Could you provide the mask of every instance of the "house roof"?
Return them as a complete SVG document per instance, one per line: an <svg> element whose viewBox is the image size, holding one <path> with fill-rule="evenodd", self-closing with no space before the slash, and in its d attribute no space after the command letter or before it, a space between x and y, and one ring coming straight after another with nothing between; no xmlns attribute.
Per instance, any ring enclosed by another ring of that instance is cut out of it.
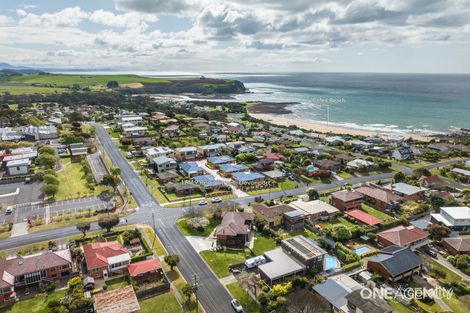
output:
<svg viewBox="0 0 470 313"><path fill-rule="evenodd" d="M364 186L356 189L356 191L364 195L389 204L393 204L399 201L400 199L398 196L388 191L382 189L369 187L368 186Z"/></svg>
<svg viewBox="0 0 470 313"><path fill-rule="evenodd" d="M267 218L274 218L274 217L283 215L283 214L294 210L295 209L290 206L285 204L281 204L273 206L268 206L264 204L253 204L253 209L258 211L261 215Z"/></svg>
<svg viewBox="0 0 470 313"><path fill-rule="evenodd" d="M264 157L269 159L276 160L282 160L286 157L280 153L275 153L271 152L269 153L265 153Z"/></svg>
<svg viewBox="0 0 470 313"><path fill-rule="evenodd" d="M218 225L216 231L216 235L235 236L240 235L244 235L248 234L249 230L249 226L244 224L246 220L253 220L254 214L246 212L227 212L224 216L220 225Z"/></svg>
<svg viewBox="0 0 470 313"><path fill-rule="evenodd" d="M338 212L337 208L325 202L320 200L306 201L301 200L292 201L289 205L304 212L309 215L312 214L317 214L323 212L330 214Z"/></svg>
<svg viewBox="0 0 470 313"><path fill-rule="evenodd" d="M363 199L363 195L360 193L356 191L344 190L340 190L342 191L338 191L331 194L331 197L334 198L338 199L344 202L347 202L359 200Z"/></svg>
<svg viewBox="0 0 470 313"><path fill-rule="evenodd" d="M38 254L22 257L18 256L11 259L5 259L0 261L0 288L14 285L14 279L15 277L39 271L70 264L72 259L69 250L60 250L58 251L48 251Z"/></svg>
<svg viewBox="0 0 470 313"><path fill-rule="evenodd" d="M406 246L420 240L427 238L429 234L425 231L417 227L413 226L401 226L402 225L378 233L377 236L383 238L397 246Z"/></svg>
<svg viewBox="0 0 470 313"><path fill-rule="evenodd" d="M392 307L383 299L379 297L372 297L367 299L361 296L361 289L356 289L346 296L346 300L360 310L360 312L375 313L389 313L394 312Z"/></svg>
<svg viewBox="0 0 470 313"><path fill-rule="evenodd" d="M469 252L470 250L470 235L464 235L466 236L451 237L442 239L444 243L445 242L456 250L460 252Z"/></svg>
<svg viewBox="0 0 470 313"><path fill-rule="evenodd" d="M381 264L385 270L395 277L419 266L422 264L421 258L409 248L404 248L396 246L390 246L380 251L380 253L370 258L368 262L373 262Z"/></svg>
<svg viewBox="0 0 470 313"><path fill-rule="evenodd" d="M461 207L442 207L441 210L443 212L455 219L469 219L470 217L470 208L467 206L463 206Z"/></svg>
<svg viewBox="0 0 470 313"><path fill-rule="evenodd" d="M350 277L344 274L343 274L332 277L329 278L322 283L315 285L312 289L335 307L336 309L341 310L346 309L347 303L346 296L355 290L361 290L363 287L357 282Z"/></svg>
<svg viewBox="0 0 470 313"><path fill-rule="evenodd" d="M281 171L276 169L276 170L267 171L263 172L263 175L272 179L281 178L286 176L286 174Z"/></svg>
<svg viewBox="0 0 470 313"><path fill-rule="evenodd" d="M369 214L360 210L354 209L355 210L346 211L346 214L360 221L365 224L372 226L380 224L384 221Z"/></svg>
<svg viewBox="0 0 470 313"><path fill-rule="evenodd" d="M401 194L408 195L412 195L425 191L425 189L421 188L411 185L404 183L396 183L391 186L393 191L397 192Z"/></svg>
<svg viewBox="0 0 470 313"><path fill-rule="evenodd" d="M263 179L264 177L263 175L256 172L249 173L241 172L237 172L232 175L237 181L242 182L250 181L259 179Z"/></svg>
<svg viewBox="0 0 470 313"><path fill-rule="evenodd" d="M171 158L165 156L161 156L153 159L153 163L157 164L158 165L169 163L176 163L176 161Z"/></svg>
<svg viewBox="0 0 470 313"><path fill-rule="evenodd" d="M237 172L247 170L248 168L246 165L242 164L224 164L220 165L219 169L224 172L229 173Z"/></svg>
<svg viewBox="0 0 470 313"><path fill-rule="evenodd" d="M223 184L223 182L219 180L216 180L215 177L209 174L205 175L202 175L194 177L193 176L193 181L197 184L201 185L205 187L210 187L219 186Z"/></svg>
<svg viewBox="0 0 470 313"><path fill-rule="evenodd" d="M227 163L235 161L235 160L233 157L226 155L222 156L219 156L209 157L208 156L207 161L213 164L220 164Z"/></svg>
<svg viewBox="0 0 470 313"><path fill-rule="evenodd" d="M86 261L87 266L88 270L97 268L106 267L108 264L108 259L110 258L127 254L128 256L128 250L120 245L117 241L112 241L110 242L100 242L83 245L84 256Z"/></svg>
<svg viewBox="0 0 470 313"><path fill-rule="evenodd" d="M153 271L157 271L157 270L161 269L161 265L159 261L155 258L151 258L151 259L141 261L134 263L129 264L128 266L128 270L131 277L133 277Z"/></svg>
<svg viewBox="0 0 470 313"><path fill-rule="evenodd" d="M199 172L204 171L204 169L194 162L186 162L180 164L180 170L181 170L187 173L195 172Z"/></svg>
<svg viewBox="0 0 470 313"><path fill-rule="evenodd" d="M303 265L293 257L289 254L284 251L281 247L276 248L276 249L265 252L264 256L271 261L259 266L258 265L258 269L264 273L270 280L274 280L291 275L304 270L305 266Z"/></svg>
<svg viewBox="0 0 470 313"><path fill-rule="evenodd" d="M419 180L421 180L422 184L427 185L431 185L440 184L445 185L446 183L446 181L437 175L432 175L427 177L423 177Z"/></svg>
<svg viewBox="0 0 470 313"><path fill-rule="evenodd" d="M140 310L140 306L133 288L132 286L126 286L124 287L105 292L96 294L94 297L95 301L95 308L97 313L125 313L136 312Z"/></svg>

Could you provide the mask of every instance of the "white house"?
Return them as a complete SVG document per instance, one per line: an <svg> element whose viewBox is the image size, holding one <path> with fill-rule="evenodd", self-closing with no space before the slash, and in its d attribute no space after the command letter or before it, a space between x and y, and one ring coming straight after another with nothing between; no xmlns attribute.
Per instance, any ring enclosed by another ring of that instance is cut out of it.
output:
<svg viewBox="0 0 470 313"><path fill-rule="evenodd" d="M368 168L369 167L373 165L375 163L365 160L360 159L356 159L347 163L347 167L351 168L355 168L356 169L362 167Z"/></svg>
<svg viewBox="0 0 470 313"><path fill-rule="evenodd" d="M24 175L29 173L29 166L31 165L31 161L28 159L19 159L17 160L13 160L6 162L6 167L7 175Z"/></svg>
<svg viewBox="0 0 470 313"><path fill-rule="evenodd" d="M460 230L458 231L466 230L470 230L470 208L467 206L460 207L442 207L439 213L435 213L431 214L431 222L436 223L441 223L446 226L454 230Z"/></svg>

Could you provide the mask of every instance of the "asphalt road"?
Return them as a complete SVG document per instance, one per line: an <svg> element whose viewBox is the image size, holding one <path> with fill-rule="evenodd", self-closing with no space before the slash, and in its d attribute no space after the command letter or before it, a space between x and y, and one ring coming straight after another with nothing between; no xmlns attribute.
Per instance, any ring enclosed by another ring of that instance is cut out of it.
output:
<svg viewBox="0 0 470 313"><path fill-rule="evenodd" d="M149 212L155 221L155 230L163 244L170 253L174 253L180 255L180 262L178 267L183 276L188 281L192 281L194 274L201 283L198 293L199 299L206 312L221 313L234 311L230 305L231 296L195 250L192 247L176 226L174 222L176 218L174 211L161 207L136 173L134 169L122 155L120 151L106 131L100 124L94 124L96 130L96 134L100 141L104 149L112 161L113 165L121 169L121 177L128 190L131 192L139 206L139 211ZM143 222L154 224L152 220L145 219Z"/></svg>

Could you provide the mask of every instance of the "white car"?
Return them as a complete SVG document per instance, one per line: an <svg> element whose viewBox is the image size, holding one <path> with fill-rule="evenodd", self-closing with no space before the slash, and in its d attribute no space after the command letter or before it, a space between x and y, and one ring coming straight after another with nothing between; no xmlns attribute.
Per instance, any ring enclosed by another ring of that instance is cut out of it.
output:
<svg viewBox="0 0 470 313"><path fill-rule="evenodd" d="M221 203L222 201L223 200L218 197L214 197L216 198L212 198L211 201L213 203Z"/></svg>
<svg viewBox="0 0 470 313"><path fill-rule="evenodd" d="M243 312L243 308L239 301L236 299L232 299L231 302L231 304L233 308L235 311L235 312L239 313Z"/></svg>
<svg viewBox="0 0 470 313"><path fill-rule="evenodd" d="M10 214L14 212L14 208L11 206L9 206L5 211L6 214Z"/></svg>
<svg viewBox="0 0 470 313"><path fill-rule="evenodd" d="M204 200L201 200L199 203L200 206L203 206L208 204L208 202Z"/></svg>

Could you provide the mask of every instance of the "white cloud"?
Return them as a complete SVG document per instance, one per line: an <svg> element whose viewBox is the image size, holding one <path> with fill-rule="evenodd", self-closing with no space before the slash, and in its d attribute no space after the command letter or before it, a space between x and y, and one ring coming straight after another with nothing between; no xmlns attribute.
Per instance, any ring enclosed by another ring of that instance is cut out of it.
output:
<svg viewBox="0 0 470 313"><path fill-rule="evenodd" d="M83 20L87 18L89 14L86 12L82 11L80 7L77 6L75 7L66 8L58 12L54 13L46 13L39 15L27 12L21 9L17 10L17 14L19 18L19 25L38 27L74 27L79 25Z"/></svg>
<svg viewBox="0 0 470 313"><path fill-rule="evenodd" d="M2 15L0 15L0 27L3 26L8 26L13 24L14 23L14 19L8 16Z"/></svg>
<svg viewBox="0 0 470 313"><path fill-rule="evenodd" d="M120 28L124 28L137 29L144 31L148 26L147 22L156 22L158 19L156 15L138 13L134 13L134 12L117 15L111 12L102 10L96 10L89 17L90 21L108 26Z"/></svg>

